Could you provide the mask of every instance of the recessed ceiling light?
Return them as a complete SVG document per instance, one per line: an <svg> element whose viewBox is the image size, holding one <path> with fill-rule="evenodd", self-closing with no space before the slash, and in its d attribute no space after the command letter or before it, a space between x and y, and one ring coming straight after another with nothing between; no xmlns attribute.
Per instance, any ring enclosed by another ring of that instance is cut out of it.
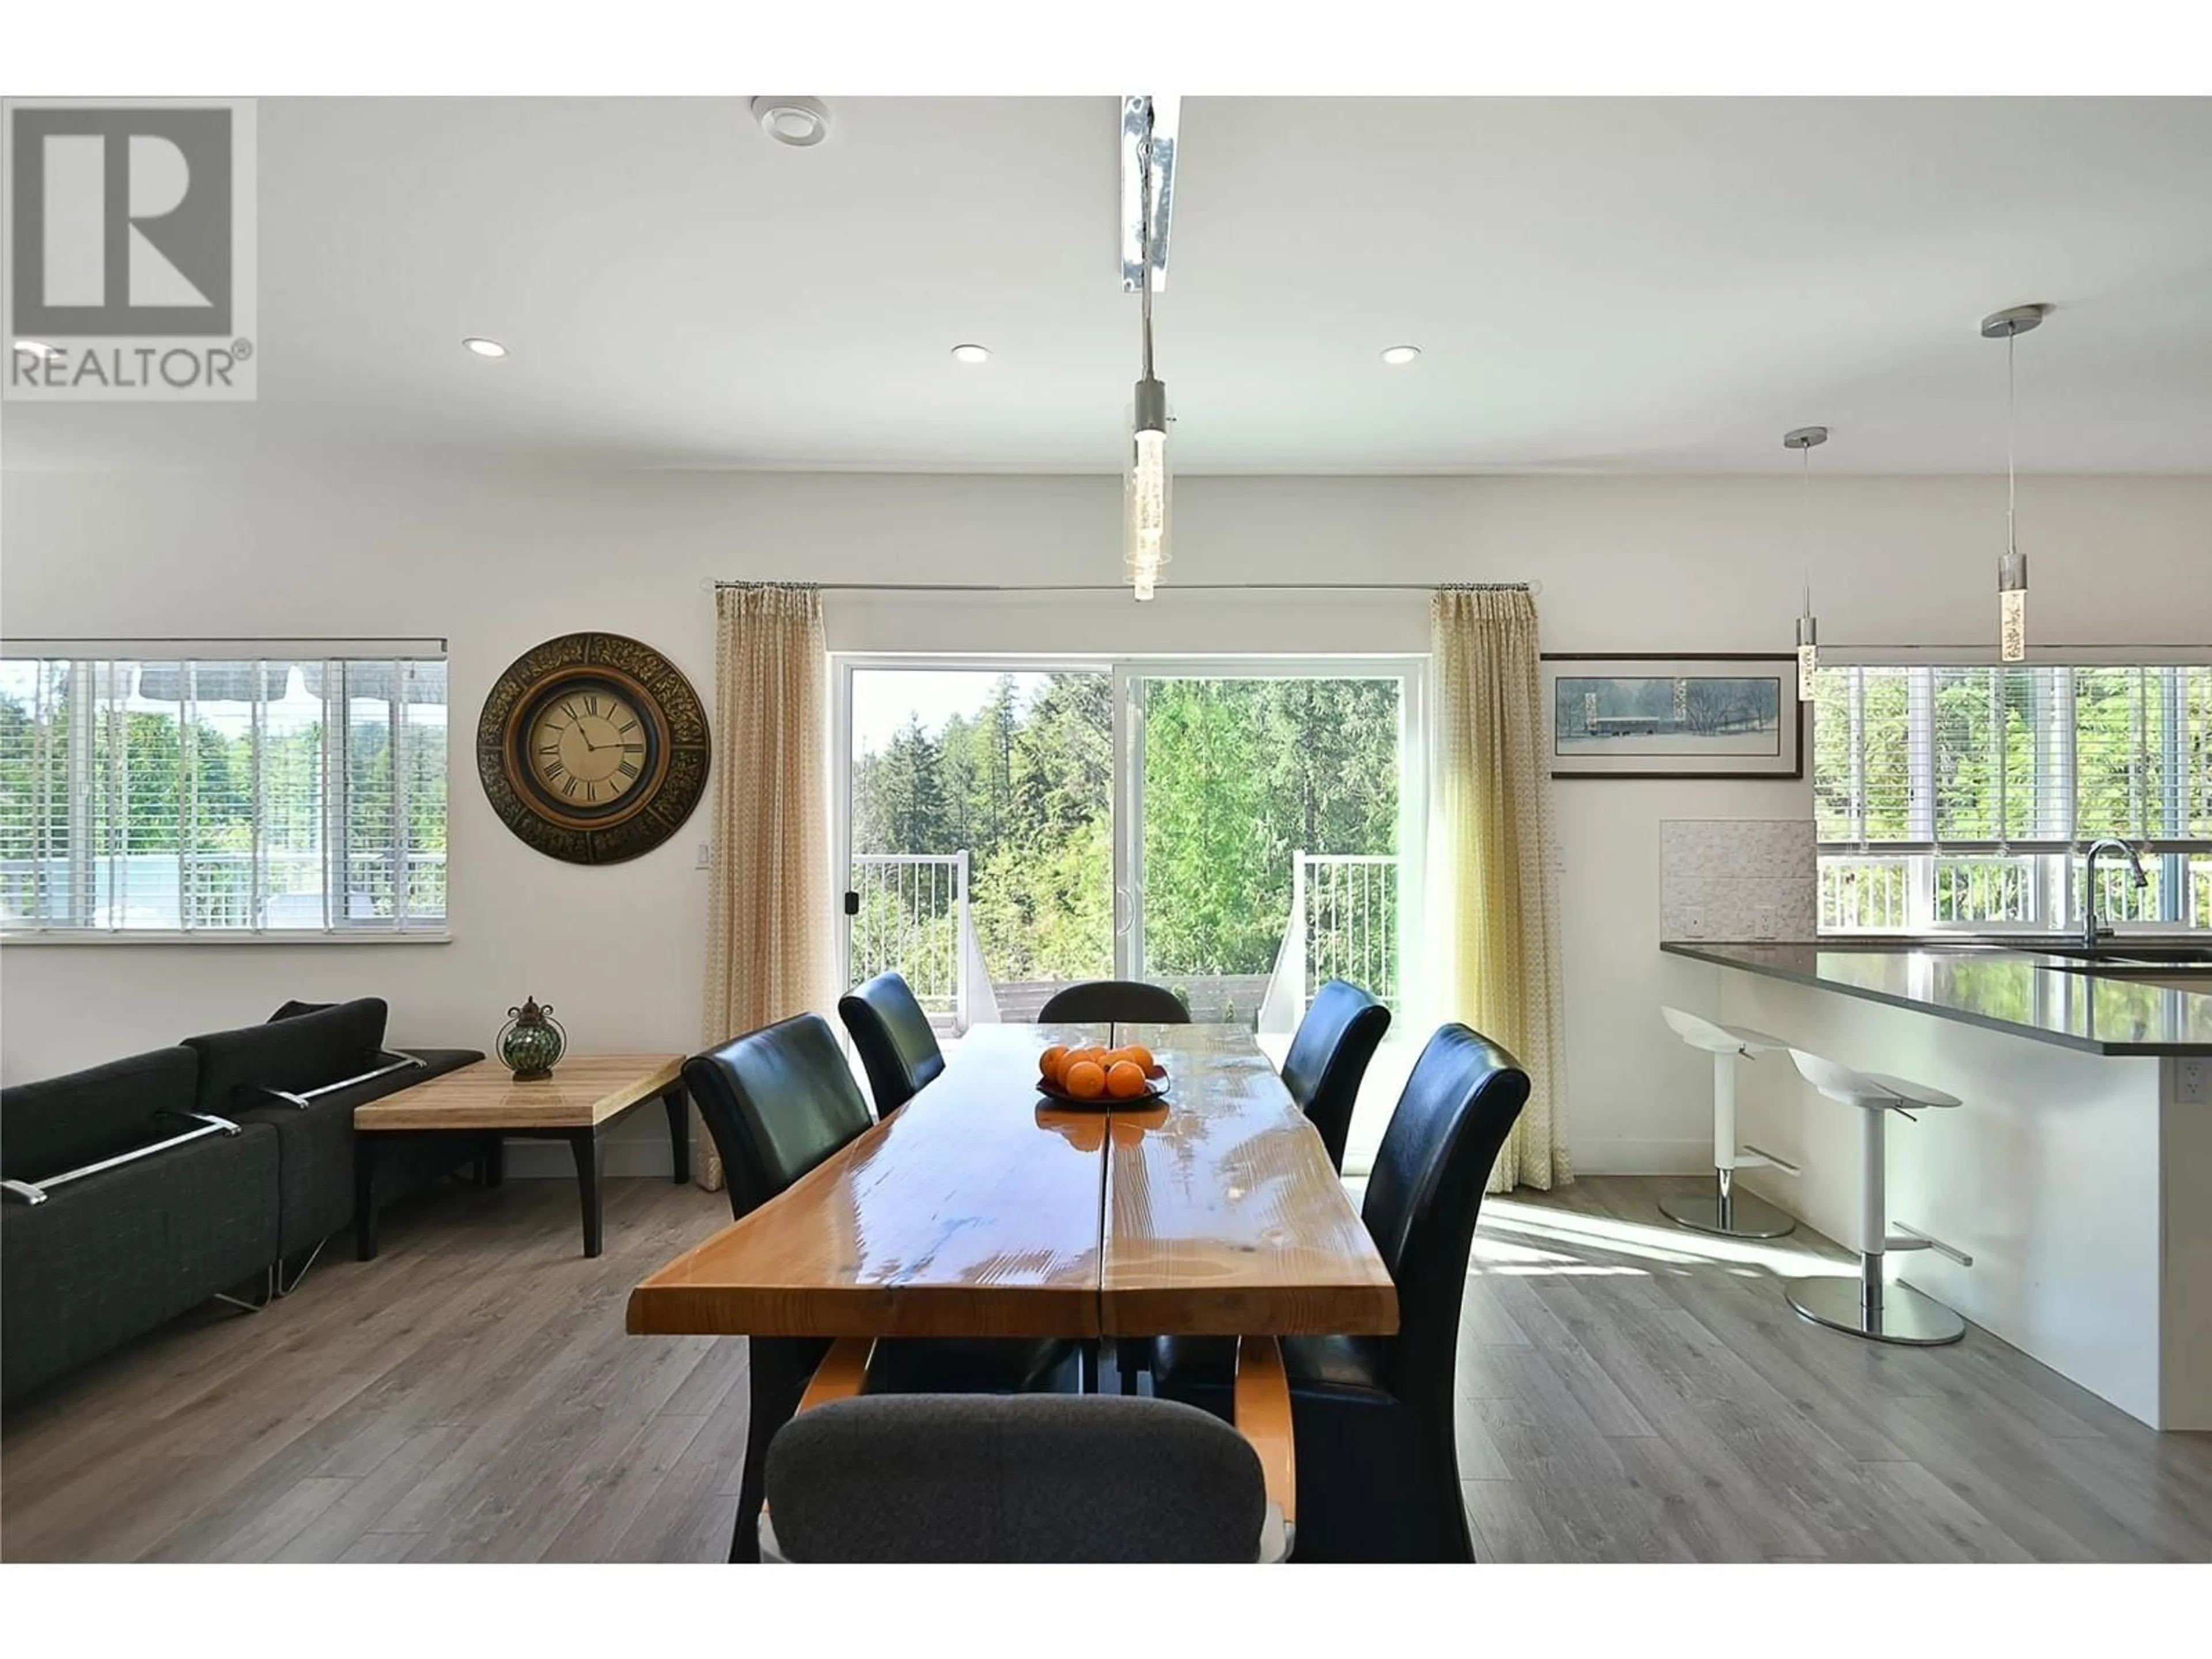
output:
<svg viewBox="0 0 2212 1659"><path fill-rule="evenodd" d="M819 100L808 97L779 96L753 98L750 109L766 133L778 143L793 147L811 147L820 143L828 136L830 122L829 110Z"/></svg>
<svg viewBox="0 0 2212 1659"><path fill-rule="evenodd" d="M1391 366L1401 366L1412 363L1419 358L1421 351L1418 346L1401 344L1386 348L1381 352L1382 362Z"/></svg>
<svg viewBox="0 0 2212 1659"><path fill-rule="evenodd" d="M489 358L501 358L508 355L507 347L498 342L483 337L465 337L461 343L468 350L480 356Z"/></svg>
<svg viewBox="0 0 2212 1659"><path fill-rule="evenodd" d="M962 364L982 364L989 360L991 353L988 347L976 343L961 343L951 348L951 356Z"/></svg>
<svg viewBox="0 0 2212 1659"><path fill-rule="evenodd" d="M18 338L13 343L15 350L40 357L50 357L58 354L58 349L47 343L35 340Z"/></svg>

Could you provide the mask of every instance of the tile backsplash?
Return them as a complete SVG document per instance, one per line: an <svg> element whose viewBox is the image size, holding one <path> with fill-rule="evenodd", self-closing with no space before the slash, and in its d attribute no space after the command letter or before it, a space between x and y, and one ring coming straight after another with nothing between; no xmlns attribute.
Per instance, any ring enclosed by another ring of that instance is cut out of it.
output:
<svg viewBox="0 0 2212 1659"><path fill-rule="evenodd" d="M1814 825L1811 820L1665 820L1661 824L1662 938L1668 940L1810 940L1817 931L1817 876Z"/></svg>

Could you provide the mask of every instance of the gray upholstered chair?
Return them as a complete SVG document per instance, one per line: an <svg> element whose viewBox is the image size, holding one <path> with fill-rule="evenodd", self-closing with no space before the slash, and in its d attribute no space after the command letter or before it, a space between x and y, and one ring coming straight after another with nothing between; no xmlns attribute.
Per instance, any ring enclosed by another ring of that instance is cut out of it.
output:
<svg viewBox="0 0 2212 1659"><path fill-rule="evenodd" d="M1107 1396L860 1395L870 1343L852 1338L833 1346L792 1420L778 1430L767 1454L765 1510L759 1519L760 1559L767 1562L1271 1563L1286 1559L1293 1538L1295 1479L1290 1437L1290 1403L1278 1348L1271 1339L1245 1339L1237 1370L1235 1426L1201 1410L1168 1401Z"/></svg>
<svg viewBox="0 0 2212 1659"><path fill-rule="evenodd" d="M1168 988L1142 981L1104 980L1075 983L1057 992L1045 1003L1038 1017L1039 1024L1189 1024L1190 1012L1181 999Z"/></svg>

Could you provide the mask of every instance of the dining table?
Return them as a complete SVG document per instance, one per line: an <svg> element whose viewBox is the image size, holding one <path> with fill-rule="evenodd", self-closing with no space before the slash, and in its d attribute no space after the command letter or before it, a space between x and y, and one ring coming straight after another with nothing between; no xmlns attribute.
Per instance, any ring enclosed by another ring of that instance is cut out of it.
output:
<svg viewBox="0 0 2212 1659"><path fill-rule="evenodd" d="M1255 1336L1395 1333L1398 1316L1395 1287L1323 1146L1249 1028L1240 1024L978 1024L951 1045L943 1074L786 1189L653 1272L630 1292L626 1326L631 1334L750 1337L748 1452L731 1559L753 1559L766 1443L793 1413L832 1338L1070 1338L1080 1344L1085 1386L1096 1386L1100 1342L1183 1335ZM1161 1099L1068 1106L1040 1092L1038 1057L1048 1045L1146 1046L1165 1073Z"/></svg>

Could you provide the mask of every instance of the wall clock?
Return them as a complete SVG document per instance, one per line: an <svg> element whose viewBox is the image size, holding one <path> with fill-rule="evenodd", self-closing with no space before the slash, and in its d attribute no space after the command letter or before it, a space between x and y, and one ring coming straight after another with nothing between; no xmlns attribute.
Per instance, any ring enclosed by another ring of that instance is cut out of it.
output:
<svg viewBox="0 0 2212 1659"><path fill-rule="evenodd" d="M606 864L634 858L659 845L682 827L703 793L709 758L709 737L702 705L689 680L667 659L635 639L589 631L549 639L517 659L494 683L479 718L477 748L480 779L495 813L517 836L547 856L576 863Z"/></svg>

